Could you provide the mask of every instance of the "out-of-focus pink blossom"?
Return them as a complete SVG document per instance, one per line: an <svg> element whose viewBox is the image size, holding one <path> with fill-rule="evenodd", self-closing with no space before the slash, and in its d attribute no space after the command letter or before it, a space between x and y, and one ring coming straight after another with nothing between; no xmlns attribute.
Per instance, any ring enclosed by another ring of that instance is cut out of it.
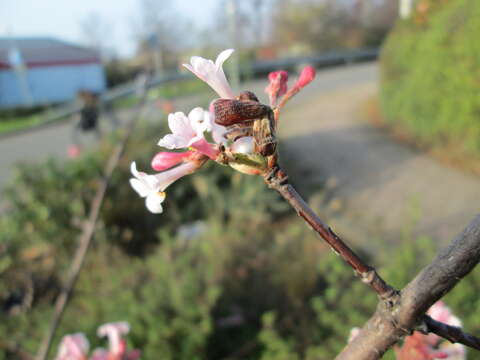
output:
<svg viewBox="0 0 480 360"><path fill-rule="evenodd" d="M106 349L100 348L96 348L98 349L95 349L91 357L90 356L90 360L109 360L109 353Z"/></svg>
<svg viewBox="0 0 480 360"><path fill-rule="evenodd" d="M103 337L108 337L109 343L109 349L107 353L102 349L97 349L93 354L98 358L92 358L92 360L136 360L140 358L140 350L127 350L126 341L121 337L128 333L130 329L128 322L114 322L105 324L99 327L97 331L98 336ZM101 358L106 354L107 358Z"/></svg>
<svg viewBox="0 0 480 360"><path fill-rule="evenodd" d="M89 343L87 339L83 333L74 333L76 334L67 335L63 337L59 346L58 352L55 360L86 360L87 358L89 347Z"/></svg>
<svg viewBox="0 0 480 360"><path fill-rule="evenodd" d="M151 162L151 166L154 170L159 171L163 171L168 169L188 159L193 153L193 151L188 151L184 152L160 152L155 155Z"/></svg>
<svg viewBox="0 0 480 360"><path fill-rule="evenodd" d="M69 146L67 152L67 156L70 158L75 158L79 156L81 151L81 148L77 145L74 144Z"/></svg>
<svg viewBox="0 0 480 360"><path fill-rule="evenodd" d="M294 86L294 88L301 89L310 83L315 77L316 73L315 69L311 66L306 66L301 72L301 73L297 81Z"/></svg>
<svg viewBox="0 0 480 360"><path fill-rule="evenodd" d="M211 60L196 56L191 57L190 64L183 64L183 66L189 70L202 80L206 82L221 98L227 98L231 99L235 98L234 94L226 78L223 68L223 64L231 55L235 51L232 49L228 49L221 52L216 59L215 63Z"/></svg>
<svg viewBox="0 0 480 360"><path fill-rule="evenodd" d="M109 345L109 352L113 354L117 354L125 352L125 342L122 338L122 335L126 335L130 330L129 324L126 322L113 322L102 325L98 329L96 334L100 337L108 337Z"/></svg>
<svg viewBox="0 0 480 360"><path fill-rule="evenodd" d="M271 106L275 106L278 99L286 93L288 88L288 72L281 70L279 71L271 72L268 76L269 81L269 85L265 88L265 93L269 95L269 98Z"/></svg>

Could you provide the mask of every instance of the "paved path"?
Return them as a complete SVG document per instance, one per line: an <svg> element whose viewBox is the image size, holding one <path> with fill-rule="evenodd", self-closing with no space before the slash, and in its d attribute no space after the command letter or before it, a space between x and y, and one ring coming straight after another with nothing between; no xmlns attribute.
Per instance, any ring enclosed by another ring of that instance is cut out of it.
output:
<svg viewBox="0 0 480 360"><path fill-rule="evenodd" d="M374 64L360 67L345 69L340 76L348 76L348 72L360 70L363 74L356 83L318 96L300 99L296 105L288 108L281 121L280 134L284 140L282 146L287 163L298 177L299 184L305 192L314 185L327 182L327 194L313 199L315 206L326 213L330 221L337 222L339 230L353 240L361 236L360 241L373 241L379 238L395 241L402 236L402 230L411 229L414 235L421 234L432 236L442 244L452 239L480 210L480 179L443 165L426 155L394 142L382 132L369 125L364 117L363 104L376 93L377 68ZM332 81L331 74L320 75L317 81L328 83Z"/></svg>

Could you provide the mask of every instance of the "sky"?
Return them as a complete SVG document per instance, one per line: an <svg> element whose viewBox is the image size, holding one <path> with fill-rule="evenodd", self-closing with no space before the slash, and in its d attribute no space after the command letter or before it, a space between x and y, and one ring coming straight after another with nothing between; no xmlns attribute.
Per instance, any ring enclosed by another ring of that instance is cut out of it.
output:
<svg viewBox="0 0 480 360"><path fill-rule="evenodd" d="M117 54L121 56L128 56L133 54L135 48L132 25L133 20L138 13L139 4L140 0L83 0L79 1L73 0L0 0L0 37L12 33L16 36L53 36L69 41L78 42L84 39L81 29L80 23L93 12L98 13L108 24L110 32L105 36L109 36ZM210 15L218 5L219 0L173 0L173 6L175 11L198 26L206 26ZM161 2L166 0L157 0Z"/></svg>

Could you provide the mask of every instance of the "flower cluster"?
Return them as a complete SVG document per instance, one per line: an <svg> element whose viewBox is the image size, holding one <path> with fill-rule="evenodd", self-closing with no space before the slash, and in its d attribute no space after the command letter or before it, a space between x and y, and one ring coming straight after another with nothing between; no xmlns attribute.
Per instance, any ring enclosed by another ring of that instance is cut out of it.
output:
<svg viewBox="0 0 480 360"><path fill-rule="evenodd" d="M127 322L116 322L105 324L99 327L97 331L98 336L103 337L107 337L109 342L109 350L101 348L95 349L90 358L88 358L89 346L88 340L82 332L64 336L61 341L55 360L136 360L140 358L140 350L127 350L126 342L121 336L127 334L131 330Z"/></svg>
<svg viewBox="0 0 480 360"><path fill-rule="evenodd" d="M193 173L203 166L207 160L212 160L247 174L258 175L265 173L269 168L267 155L258 151L259 145L275 140L271 139L275 129L264 129L275 125L273 121L266 123L263 129L268 139L260 138L260 134L254 134L256 128L251 124L262 116L270 116L273 120L273 111L277 110L303 87L313 80L316 71L311 67L305 68L294 86L289 91L287 85L288 75L284 70L269 74L270 85L266 89L273 110L267 106L259 103L255 95L247 91L236 97L226 78L222 65L230 57L234 50L228 49L220 53L215 62L196 56L191 57L190 64L183 64L186 68L208 84L221 98L212 101L208 111L196 106L187 116L182 112L171 113L168 117L168 125L171 132L159 140L158 145L176 152L158 152L151 161L152 168L160 173L148 174L137 170L135 161L131 165L131 172L134 177L129 180L132 187L146 202L147 209L153 213L162 213L163 208L162 204L166 197L165 190L170 184L184 176ZM228 117L234 124L222 124L220 117ZM278 110L274 116L278 120ZM273 152L275 147L268 148Z"/></svg>
<svg viewBox="0 0 480 360"><path fill-rule="evenodd" d="M437 359L462 360L466 360L466 350L464 345L457 343L453 344L442 338L432 333L425 335L415 331L413 334L405 338L403 344L394 348L397 360L430 360ZM452 326L461 327L461 322L442 301L437 301L426 313L436 320ZM360 334L360 329L356 327L351 329L348 342L352 341Z"/></svg>

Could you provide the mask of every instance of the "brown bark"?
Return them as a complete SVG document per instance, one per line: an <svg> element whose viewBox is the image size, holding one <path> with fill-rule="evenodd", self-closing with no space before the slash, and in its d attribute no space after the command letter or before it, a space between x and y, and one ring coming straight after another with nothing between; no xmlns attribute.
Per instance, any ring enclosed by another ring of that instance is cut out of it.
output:
<svg viewBox="0 0 480 360"><path fill-rule="evenodd" d="M423 269L405 288L399 292L382 279L375 269L368 265L327 225L321 220L288 182L285 173L281 170L277 170L265 176L265 180L268 185L279 192L284 198L309 225L315 231L351 266L364 282L370 286L377 294L380 300L376 311L355 339L344 348L337 358L339 360L371 360L380 359L386 351L403 337L409 335L416 329L426 332L431 332L452 342L458 342L470 347L480 350L480 339L466 333L460 329L434 320L425 315L426 311L449 291L465 276L475 267L480 260L480 216L476 217L472 222L446 249L442 250L432 263Z"/></svg>

